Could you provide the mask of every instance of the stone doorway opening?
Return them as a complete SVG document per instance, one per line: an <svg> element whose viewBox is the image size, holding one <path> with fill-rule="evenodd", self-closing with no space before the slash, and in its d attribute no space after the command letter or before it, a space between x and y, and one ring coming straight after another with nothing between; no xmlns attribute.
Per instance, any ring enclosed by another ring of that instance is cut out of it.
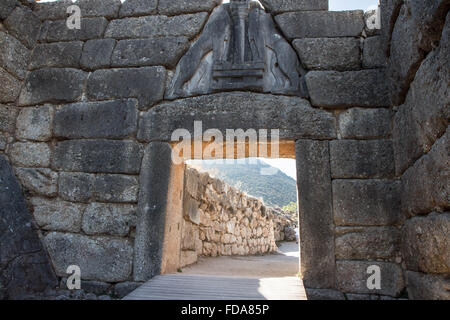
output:
<svg viewBox="0 0 450 320"><path fill-rule="evenodd" d="M159 274L176 273L182 264L182 259L189 259L181 256L183 242L181 232L183 228L185 207L186 166L184 162L180 164L173 164L171 160L174 144L162 142L152 142L147 146L142 165L142 171L140 179L141 187L139 203L140 208L135 250L135 275L137 281L145 281ZM333 231L330 226L331 210L331 181L330 177L328 141L310 140L294 140L281 139L279 145L279 158L296 159L300 236L299 244L301 257L298 272L306 287L313 288L334 288L335 274L334 245ZM246 146L246 156L248 157L248 146Z"/></svg>

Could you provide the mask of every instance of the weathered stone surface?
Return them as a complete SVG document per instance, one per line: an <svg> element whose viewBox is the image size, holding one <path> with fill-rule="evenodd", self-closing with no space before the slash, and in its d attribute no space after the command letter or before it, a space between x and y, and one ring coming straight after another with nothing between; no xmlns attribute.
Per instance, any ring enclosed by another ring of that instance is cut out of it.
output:
<svg viewBox="0 0 450 320"><path fill-rule="evenodd" d="M450 213L434 213L424 217L415 217L406 221L404 228L402 247L403 256L408 270L426 273L442 274L446 274L450 273L450 240L449 236L450 232Z"/></svg>
<svg viewBox="0 0 450 320"><path fill-rule="evenodd" d="M136 143L132 141L88 140L69 140L60 142L54 148L54 157L52 160L52 166L57 169L69 171L78 171L91 173L116 173L135 174L139 172L142 153L140 146Z"/></svg>
<svg viewBox="0 0 450 320"><path fill-rule="evenodd" d="M400 193L400 183L396 182L379 180L333 180L333 200L334 222L337 226L372 226L395 225L401 221L399 191Z"/></svg>
<svg viewBox="0 0 450 320"><path fill-rule="evenodd" d="M176 15L186 13L192 13L204 11L210 11L222 2L221 0L158 0L158 13L166 15Z"/></svg>
<svg viewBox="0 0 450 320"><path fill-rule="evenodd" d="M450 5L447 1L431 1L409 0L401 7L398 19L393 30L390 49L390 57L388 69L392 95L392 100L395 105L399 105L403 103L411 82L415 78L416 72L419 67L421 62L436 43L441 38L441 34ZM450 23L448 20L447 25Z"/></svg>
<svg viewBox="0 0 450 320"><path fill-rule="evenodd" d="M262 0L261 2L267 11L276 14L285 12L296 11L307 11L324 10L328 10L328 0Z"/></svg>
<svg viewBox="0 0 450 320"><path fill-rule="evenodd" d="M308 38L304 39L297 39L293 41L293 45L299 54L300 60L305 67L309 70L335 70L339 71L356 70L360 69L361 65L360 48L360 40L355 38Z"/></svg>
<svg viewBox="0 0 450 320"><path fill-rule="evenodd" d="M403 0L385 0L381 1L380 0L381 20L382 32L382 36L386 39L386 43L390 41L392 32L396 21L398 17L401 7L403 3ZM389 45L386 49L386 54L388 53Z"/></svg>
<svg viewBox="0 0 450 320"><path fill-rule="evenodd" d="M123 3L120 9L119 17L138 16L149 15L157 13L158 0L128 0Z"/></svg>
<svg viewBox="0 0 450 320"><path fill-rule="evenodd" d="M69 173L65 172L60 174L59 184L59 194L62 198L70 201L87 202L91 199L96 201L115 202L137 202L138 190L138 182L137 177L122 175L95 175L83 173Z"/></svg>
<svg viewBox="0 0 450 320"><path fill-rule="evenodd" d="M138 181L137 177L133 176L121 175L96 175L94 179L93 186L93 198L98 201L111 202L137 202L138 194Z"/></svg>
<svg viewBox="0 0 450 320"><path fill-rule="evenodd" d="M33 194L42 195L51 197L56 195L57 189L58 174L50 169L42 168L32 169L34 168L16 168L15 171L16 175L24 189Z"/></svg>
<svg viewBox="0 0 450 320"><path fill-rule="evenodd" d="M0 103L13 102L15 101L19 94L21 85L20 81L8 73L2 68L0 68L0 83L2 84L0 87Z"/></svg>
<svg viewBox="0 0 450 320"><path fill-rule="evenodd" d="M91 203L86 209L83 215L82 226L82 230L89 235L101 235L124 236L128 235L131 227L135 227L136 223L136 207L132 205L106 204L98 203Z"/></svg>
<svg viewBox="0 0 450 320"><path fill-rule="evenodd" d="M49 141L52 135L51 131L53 116L53 110L51 106L42 106L44 107L22 108L21 109L17 118L17 122L16 137L19 139L24 139L36 141Z"/></svg>
<svg viewBox="0 0 450 320"><path fill-rule="evenodd" d="M0 19L2 20L7 18L8 16L13 10L17 4L17 0L3 0L0 4Z"/></svg>
<svg viewBox="0 0 450 320"><path fill-rule="evenodd" d="M98 18L81 18L81 29L71 29L67 28L66 24L66 20L53 21L49 23L48 28L44 36L45 40L49 42L68 41L77 41L75 40L84 41L94 39L102 38L103 35L108 24L108 20L103 17Z"/></svg>
<svg viewBox="0 0 450 320"><path fill-rule="evenodd" d="M79 100L82 95L83 85L87 76L85 72L73 69L50 68L46 69L42 69L30 72L27 77L23 88L19 98L19 105L29 105L38 104L46 102L71 102Z"/></svg>
<svg viewBox="0 0 450 320"><path fill-rule="evenodd" d="M141 173L139 179L140 184L139 189L139 205L137 215L137 225L135 243L135 250L133 275L135 281L146 281L156 275L160 274L163 252L164 233L159 230L164 230L166 218L166 212L172 163L171 165L172 149L168 143L154 142L147 145L142 163Z"/></svg>
<svg viewBox="0 0 450 320"><path fill-rule="evenodd" d="M87 202L91 199L92 195L93 182L94 176L90 174L82 173L74 173L62 172L59 174L58 191L59 195L62 199L70 201L83 202Z"/></svg>
<svg viewBox="0 0 450 320"><path fill-rule="evenodd" d="M109 67L110 65L112 53L117 41L113 39L98 39L87 41L84 45L80 63L82 67L88 69L92 70L96 69Z"/></svg>
<svg viewBox="0 0 450 320"><path fill-rule="evenodd" d="M132 98L127 100L121 100L102 102L84 102L73 104L63 106L56 111L54 119L54 136L72 139L93 138L125 138L134 134L137 130L137 101Z"/></svg>
<svg viewBox="0 0 450 320"><path fill-rule="evenodd" d="M409 271L406 272L408 287L407 286L408 294L408 298L414 300L450 300L450 293L448 289L450 286L450 277L443 275L430 275Z"/></svg>
<svg viewBox="0 0 450 320"><path fill-rule="evenodd" d="M29 61L30 55L30 51L19 41L15 38L5 33L0 31L0 65L9 72L20 79L24 79L26 74L27 66Z"/></svg>
<svg viewBox="0 0 450 320"><path fill-rule="evenodd" d="M12 133L16 132L15 131L15 127L16 119L18 111L17 111L16 107L13 106L3 105L0 104L0 131Z"/></svg>
<svg viewBox="0 0 450 320"><path fill-rule="evenodd" d="M306 294L308 300L345 300L345 298L344 294L339 291L335 290L327 289L315 289L305 288Z"/></svg>
<svg viewBox="0 0 450 320"><path fill-rule="evenodd" d="M181 256L180 261L181 267L183 267L196 263L198 259L197 252L195 251L188 250L184 250L182 251L181 252Z"/></svg>
<svg viewBox="0 0 450 320"><path fill-rule="evenodd" d="M353 108L339 114L338 121L339 135L340 133L341 138L348 139L382 138L390 137L391 131L391 121L393 114L391 110L387 109L371 109Z"/></svg>
<svg viewBox="0 0 450 320"><path fill-rule="evenodd" d="M362 66L365 68L376 68L385 67L387 64L387 59L385 47L385 39L381 36L375 36L364 39L364 44L363 51Z"/></svg>
<svg viewBox="0 0 450 320"><path fill-rule="evenodd" d="M85 208L83 205L57 200L50 200L42 198L32 198L31 203L34 208L33 215L39 227L44 230L74 232L79 232L81 227L81 219Z"/></svg>
<svg viewBox="0 0 450 320"><path fill-rule="evenodd" d="M414 216L420 214L425 214L435 210L438 211L449 207L449 202L450 186L448 182L450 178L450 173L449 146L450 142L449 137L449 131L439 139L428 154L422 157L402 175L402 190L401 194L402 204L402 210L406 216Z"/></svg>
<svg viewBox="0 0 450 320"><path fill-rule="evenodd" d="M57 281L39 238L37 232L34 228L31 216L27 209L20 187L14 176L13 170L4 156L0 155L0 244L1 248L0 253L0 282L2 285L0 292L5 299L18 299L22 298L26 295L35 292L41 292L48 288L56 287Z"/></svg>
<svg viewBox="0 0 450 320"><path fill-rule="evenodd" d="M14 10L3 23L8 30L10 34L20 40L27 48L32 49L34 46L38 37L41 23L34 13L28 8L21 6L14 9Z"/></svg>
<svg viewBox="0 0 450 320"><path fill-rule="evenodd" d="M98 296L103 295L111 295L113 292L113 287L111 284L103 282L97 281L82 281L81 284L81 290L86 291L84 292L92 293Z"/></svg>
<svg viewBox="0 0 450 320"><path fill-rule="evenodd" d="M163 99L166 76L166 70L162 67L145 67L137 69L121 69L99 70L95 71L89 78L87 88L87 93L90 98L100 100L128 98L137 98L139 101L139 110L146 110L154 104Z"/></svg>
<svg viewBox="0 0 450 320"><path fill-rule="evenodd" d="M312 104L319 107L330 107L337 108L358 106L365 107L385 107L390 105L388 91L388 87L386 83L385 70L364 70L362 71L349 71L345 72L327 71L311 71L306 76L306 80Z"/></svg>
<svg viewBox="0 0 450 320"><path fill-rule="evenodd" d="M147 141L157 140L162 141L170 141L173 131L180 128L186 128L192 136L194 121L202 120L203 129L218 128L225 137L226 129L232 128L245 130L250 129L260 129L275 128L279 129L280 138L291 139L312 137L317 138L331 138L336 136L333 114L321 110L313 109L306 100L296 97L286 97L244 92L229 92L184 99L166 103L153 108L141 117L138 133L138 138Z"/></svg>
<svg viewBox="0 0 450 320"><path fill-rule="evenodd" d="M131 274L132 268L133 248L128 240L105 237L89 237L81 235L71 234L66 234L55 232L50 232L44 239L48 251L58 276L66 276L66 270L69 265L78 265L82 271L83 279L90 280L96 280L108 282L118 282L128 280Z"/></svg>
<svg viewBox="0 0 450 320"><path fill-rule="evenodd" d="M370 140L366 141L348 140L335 140L330 142L331 166L331 173L333 178L377 178L392 177L394 174L394 163L392 142L389 140Z"/></svg>
<svg viewBox="0 0 450 320"><path fill-rule="evenodd" d="M302 235L300 241L300 249L303 257L301 260L302 277L305 287L320 288L334 288L335 284L335 267L334 234L333 216L331 203L332 199L329 154L329 141L298 140L296 144L297 174L299 205L299 211L301 224L299 233Z"/></svg>
<svg viewBox="0 0 450 320"><path fill-rule="evenodd" d="M382 259L388 259L392 260L399 254L400 237L400 233L398 229L394 227L369 227L365 228L357 227L352 228L338 228L336 237L335 238L335 250L337 259L346 260L359 260Z"/></svg>
<svg viewBox="0 0 450 320"><path fill-rule="evenodd" d="M122 298L124 297L136 289L144 283L141 282L123 282L116 284L114 287L114 292L117 297ZM131 0L127 0L129 1Z"/></svg>
<svg viewBox="0 0 450 320"><path fill-rule="evenodd" d="M7 146L8 140L5 134L4 133L0 133L0 150L5 150Z"/></svg>
<svg viewBox="0 0 450 320"><path fill-rule="evenodd" d="M397 264L375 261L354 261L342 260L336 262L337 270L337 282L339 290L348 293L354 293L379 294L396 297L400 294L404 287L402 272L401 268ZM367 279L371 275L367 273L367 268L372 265L379 266L381 271L381 289L368 289L367 284Z"/></svg>
<svg viewBox="0 0 450 320"><path fill-rule="evenodd" d="M316 38L339 37L355 37L360 36L364 28L363 11L342 11L338 12L328 11L318 11L292 12L281 14L274 18L283 32L288 39L299 38Z"/></svg>
<svg viewBox="0 0 450 320"><path fill-rule="evenodd" d="M77 41L75 42L69 42L45 44L38 44L34 50L30 65L31 70L35 69L44 68L56 67L65 68L79 68L80 64L80 60L81 54L83 47L83 42Z"/></svg>
<svg viewBox="0 0 450 320"><path fill-rule="evenodd" d="M82 17L101 17L112 18L117 17L121 3L121 0L77 0L76 5L80 7L82 13ZM39 3L36 7L34 11L41 20L53 20L64 19L68 17L67 8L75 3L70 0L59 0L58 2L44 3Z"/></svg>
<svg viewBox="0 0 450 320"><path fill-rule="evenodd" d="M45 143L19 142L15 142L11 147L9 151L9 155L13 164L17 166L28 167L48 167L50 163L50 150L49 146Z"/></svg>
<svg viewBox="0 0 450 320"><path fill-rule="evenodd" d="M171 17L163 16L150 16L134 18L126 18L118 20L114 20L110 22L106 31L105 36L106 37L118 39L135 38L160 37L176 37L185 36L189 38L192 38L199 33L205 22L208 15L207 13L199 13L195 14L180 15Z"/></svg>
<svg viewBox="0 0 450 320"><path fill-rule="evenodd" d="M421 65L416 74L415 80L411 84L409 92L406 98L405 104L399 107L394 120L394 126L393 130L395 155L397 174L400 174L410 166L423 154L429 152L437 138L441 137L447 129L448 121L450 117L449 100L450 93L448 84L450 81L450 69L447 67L450 63L450 18L448 25L444 31L442 40L440 46L428 55Z"/></svg>
<svg viewBox="0 0 450 320"><path fill-rule="evenodd" d="M111 63L113 67L122 67L126 66L130 67L137 66L149 66L162 65L171 68L175 67L177 63L183 54L189 47L189 43L187 37L164 37L162 38L138 39L119 41L113 52Z"/></svg>

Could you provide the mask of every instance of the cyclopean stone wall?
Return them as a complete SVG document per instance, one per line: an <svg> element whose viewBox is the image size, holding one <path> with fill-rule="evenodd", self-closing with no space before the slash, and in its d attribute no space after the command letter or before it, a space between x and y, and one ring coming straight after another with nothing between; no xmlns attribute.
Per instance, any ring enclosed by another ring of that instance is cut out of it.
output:
<svg viewBox="0 0 450 320"><path fill-rule="evenodd" d="M450 216L448 209L450 205L449 190L450 169L449 162L449 135L448 122L450 115L449 91L450 73L450 28L449 1L386 1L382 6L386 27L383 31L390 40L387 50L389 55L388 72L392 104L395 115L393 121L393 135L396 176L400 181L401 215L403 223L401 231L402 237L401 244L402 264L410 299L450 299Z"/></svg>
<svg viewBox="0 0 450 320"><path fill-rule="evenodd" d="M272 14L277 28L297 53L302 66L309 98L246 92L222 92L172 101L163 99L178 63L202 32L211 12L220 1L151 0L78 0L82 13L81 30L70 30L64 25L70 0L36 5L33 1L5 0L0 5L0 153L13 169L23 191L30 214L24 214L26 221L34 224L56 275L63 280L68 264L80 265L84 287L103 288L122 294L158 273L164 225L162 210L169 202L165 191L170 179L170 140L172 131L181 127L191 130L194 120L203 120L205 128L280 129L281 139L295 145L295 151L287 156L297 158L300 228L301 270L309 298L349 299L399 297L422 298L449 298L445 289L449 273L448 208L448 74L448 1L381 0L382 30L373 29L373 18L361 11L329 12L327 0L263 0L266 10ZM371 264L381 266L382 290L367 289L367 268ZM1 289L3 297L13 297L8 290ZM2 242L12 243L12 238L3 235ZM147 199L157 206L149 208ZM156 235L158 242L148 241Z"/></svg>
<svg viewBox="0 0 450 320"><path fill-rule="evenodd" d="M202 173L193 168L185 169L184 192L183 225L181 229L181 252L180 267L195 263L199 256L219 256L264 254L277 250L276 241L295 240L295 233L293 238L285 237L285 229L287 234L291 235L294 227L290 220L264 205L261 200L251 197L218 179L210 177L208 173Z"/></svg>

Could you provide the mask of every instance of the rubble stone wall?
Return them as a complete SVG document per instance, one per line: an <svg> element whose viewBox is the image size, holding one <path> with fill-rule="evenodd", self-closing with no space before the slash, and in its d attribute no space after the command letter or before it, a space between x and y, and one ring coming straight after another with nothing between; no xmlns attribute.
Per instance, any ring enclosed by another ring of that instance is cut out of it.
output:
<svg viewBox="0 0 450 320"><path fill-rule="evenodd" d="M295 232L293 239L292 234L294 226L291 221L271 208L265 206L261 200L249 196L218 179L210 177L208 173L202 173L193 168L188 167L185 171L185 183L182 236L181 247L181 267L197 262L198 256L219 256L242 255L252 255L269 253L277 250L276 241L295 240ZM285 230L289 235L285 237Z"/></svg>

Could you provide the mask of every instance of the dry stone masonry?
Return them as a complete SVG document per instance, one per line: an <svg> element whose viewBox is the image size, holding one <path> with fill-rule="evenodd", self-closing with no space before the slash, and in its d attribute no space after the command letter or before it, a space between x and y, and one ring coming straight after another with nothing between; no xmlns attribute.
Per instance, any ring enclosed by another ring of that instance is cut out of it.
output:
<svg viewBox="0 0 450 320"><path fill-rule="evenodd" d="M295 241L295 234L293 221L270 208L266 207L261 200L249 196L217 179L211 177L206 173L201 173L192 168L187 168L185 172L185 181L182 236L180 267L195 263L200 256L254 255L277 251L276 241Z"/></svg>
<svg viewBox="0 0 450 320"><path fill-rule="evenodd" d="M43 298L49 290L64 285L68 265L80 265L83 289L96 295L109 294L120 297L162 271L162 262L167 263L167 244L182 245L169 237L173 221L180 218L187 230L184 263L194 260L196 254L233 254L231 236L241 237L242 246L234 245L234 254L271 251L280 229L267 227L261 206L255 199L247 208L257 215L261 230L253 228L231 232L221 231L222 218L232 222L238 213L218 215L225 207L204 208L207 195L231 201L212 181L200 194L183 193L185 170L171 164L172 132L181 127L193 132L193 121L202 121L205 129L279 129L284 149L282 156L297 159L301 265L300 271L309 298L358 299L449 299L450 264L449 165L449 0L381 0L380 15L359 11L329 12L327 0L261 0L264 9L254 2L236 1L223 6L219 0L78 0L82 15L80 31L66 28L68 0L39 4L29 0L1 0L0 9L0 299ZM183 208L189 199L219 225L217 230L189 217L183 218ZM366 287L368 265L381 267L381 289L373 290ZM190 241L196 232L206 240ZM247 214L241 202L242 219Z"/></svg>

